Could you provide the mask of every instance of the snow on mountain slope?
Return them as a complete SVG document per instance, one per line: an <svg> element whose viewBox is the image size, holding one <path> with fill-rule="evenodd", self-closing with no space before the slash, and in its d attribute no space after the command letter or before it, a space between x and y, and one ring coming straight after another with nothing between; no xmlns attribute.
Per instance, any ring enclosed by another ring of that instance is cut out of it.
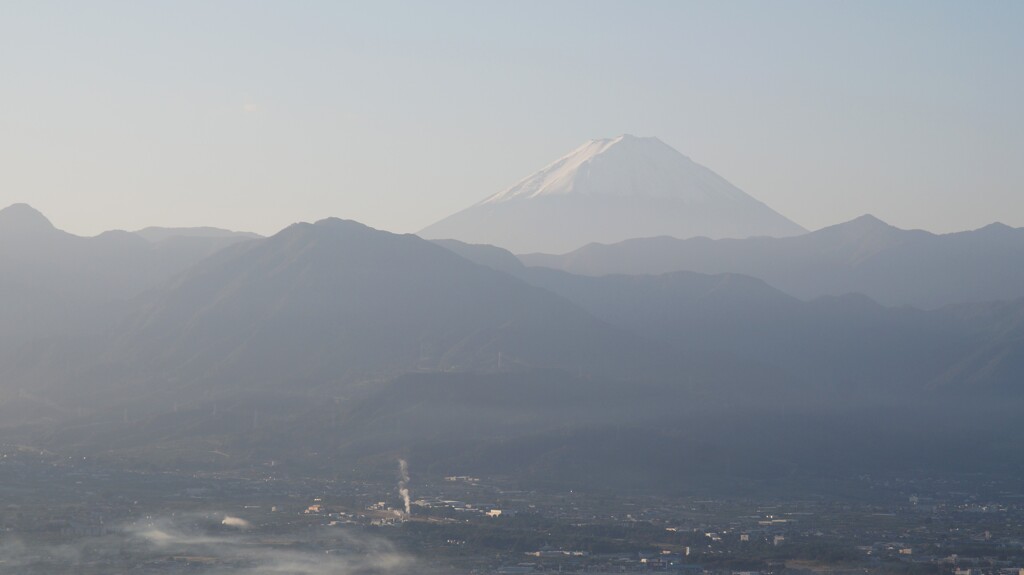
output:
<svg viewBox="0 0 1024 575"><path fill-rule="evenodd" d="M420 235L433 239L452 238L467 242L493 244L521 253L536 251L560 253L594 242L608 243L632 238L665 235L684 238L700 235L714 237L782 236L802 233L803 229L737 188L707 168L696 163L658 139L624 135L612 139L592 140L515 185L422 230Z"/></svg>
<svg viewBox="0 0 1024 575"><path fill-rule="evenodd" d="M657 138L640 138L628 135L623 135L613 139L592 140L514 186L487 199L482 203L487 204L546 196L571 194L601 196L678 198L696 202L703 202L722 197L741 202L747 195L710 170L694 162Z"/></svg>

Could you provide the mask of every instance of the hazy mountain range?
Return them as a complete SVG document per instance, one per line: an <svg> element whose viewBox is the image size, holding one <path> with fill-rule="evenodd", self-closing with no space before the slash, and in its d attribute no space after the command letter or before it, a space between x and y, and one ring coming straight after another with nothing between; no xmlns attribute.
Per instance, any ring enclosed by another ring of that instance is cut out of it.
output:
<svg viewBox="0 0 1024 575"><path fill-rule="evenodd" d="M683 270L714 274L737 273L756 277L800 299L859 292L885 305L907 305L930 308L957 303L1024 298L1024 231L996 223L977 230L939 235L924 231L897 229L870 215L805 234L784 238L721 239L656 237L632 239L614 244L592 244L562 255L531 254L520 256L525 265L549 267L584 275L627 274L657 274Z"/></svg>
<svg viewBox="0 0 1024 575"><path fill-rule="evenodd" d="M76 236L55 228L43 214L25 204L16 204L0 210L0 339L5 347L37 337L92 329L117 313L110 306L134 297L161 284L197 262L229 245L259 236L210 228L185 230L151 228L137 232L111 231L92 237Z"/></svg>
<svg viewBox="0 0 1024 575"><path fill-rule="evenodd" d="M438 242L478 263L501 269L532 284L562 295L602 320L656 341L674 344L680 349L728 354L785 368L788 373L831 383L844 396L862 388L867 394L936 393L955 391L979 393L978 386L996 386L1013 395L1023 362L1003 348L1022 344L1024 297L1005 302L965 303L928 311L910 307L886 307L862 295L823 296L804 302L753 277L733 273L709 274L685 271L653 275L582 276L542 267L525 267L512 253L490 246L473 246L450 240Z"/></svg>
<svg viewBox="0 0 1024 575"><path fill-rule="evenodd" d="M694 162L657 138L624 135L611 139L592 140L511 187L423 229L419 235L431 239L457 239L465 242L496 245L518 253L537 252L561 253L595 241L607 243L633 238L663 235L685 238L697 236L717 237L784 236L802 233L804 229L742 191L707 168Z"/></svg>
<svg viewBox="0 0 1024 575"><path fill-rule="evenodd" d="M63 233L26 205L0 211L4 347L0 353L0 417L8 437L58 451L172 466L239 466L272 459L330 472L403 454L440 473L477 470L528 475L536 480L645 481L668 485L681 474L760 473L772 468L824 472L838 465L878 465L896 458L908 465L947 466L949 453L1002 467L1020 464L1014 420L1024 368L1024 300L965 303L929 310L885 307L860 294L802 300L751 276L734 273L588 276L527 265L503 249L393 234L336 218L291 226L268 238L210 230L113 232L86 239ZM830 229L789 239L720 241L725 245L820 240L844 235ZM919 424L966 413L968 418L943 432L921 436ZM827 245L845 246L848 263L865 255L863 234L858 241ZM1014 293L1013 275L1005 286L996 275L982 282L995 293ZM892 235L911 238L947 237L897 230ZM978 451L996 433L1005 440ZM798 439L811 431L819 439L807 444ZM893 444L879 449L880 435ZM990 425L969 425L979 417Z"/></svg>

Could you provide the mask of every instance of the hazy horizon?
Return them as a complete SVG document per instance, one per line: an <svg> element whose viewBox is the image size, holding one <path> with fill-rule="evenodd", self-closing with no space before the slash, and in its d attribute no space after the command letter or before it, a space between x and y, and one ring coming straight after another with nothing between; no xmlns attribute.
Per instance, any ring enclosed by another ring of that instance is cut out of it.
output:
<svg viewBox="0 0 1024 575"><path fill-rule="evenodd" d="M0 573L420 575L1024 575L1024 161L1024 2L741 0L378 1L184 0L0 1Z"/></svg>
<svg viewBox="0 0 1024 575"><path fill-rule="evenodd" d="M45 213L59 227L80 235L150 226L215 226L268 234L295 222L341 216L394 232L414 232L516 183L588 140L626 134L655 136L809 230L871 213L898 227L945 232L979 228L994 221L1024 227L1024 167L1017 160L1024 152L1024 73L1017 64L1023 51L1021 4L892 3L593 3L440 4L242 3L6 3L0 9L0 151L6 161L0 176L0 206L24 201Z"/></svg>

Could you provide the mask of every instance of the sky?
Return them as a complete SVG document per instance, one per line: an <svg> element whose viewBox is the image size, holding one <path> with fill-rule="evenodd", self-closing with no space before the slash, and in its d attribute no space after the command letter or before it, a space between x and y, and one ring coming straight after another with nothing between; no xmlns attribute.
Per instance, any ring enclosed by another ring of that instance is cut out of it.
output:
<svg viewBox="0 0 1024 575"><path fill-rule="evenodd" d="M512 185L586 141L626 133L659 138L801 225L813 230L869 213L900 227L945 232L977 228L994 221L1024 227L1024 2L862 1L508 1L356 2L328 1L94 1L0 0L0 206L25 201L43 212L60 228L82 235L150 226L215 226L271 234L291 223L337 216L396 232L413 232Z"/></svg>

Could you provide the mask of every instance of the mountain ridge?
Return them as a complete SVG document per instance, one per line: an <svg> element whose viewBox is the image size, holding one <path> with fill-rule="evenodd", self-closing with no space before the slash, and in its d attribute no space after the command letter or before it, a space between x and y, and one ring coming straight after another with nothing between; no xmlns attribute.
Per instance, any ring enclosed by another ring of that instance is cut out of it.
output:
<svg viewBox="0 0 1024 575"><path fill-rule="evenodd" d="M497 245L518 253L537 251L567 251L594 241L617 241L633 237L664 234L677 237L710 236L716 237L781 236L802 233L804 229L739 189L720 176L657 139L623 135L616 138L590 141L510 187L419 231L425 239L455 239L467 242Z"/></svg>
<svg viewBox="0 0 1024 575"><path fill-rule="evenodd" d="M1024 300L1003 304L970 304L938 311L885 307L860 294L800 300L753 276L682 271L660 275L590 277L526 266L508 251L378 231L356 222L333 218L290 226L270 238L236 242L196 261L135 297L114 303L121 322L83 334L47 336L16 349L0 346L0 423L11 436L63 455L99 457L164 468L239 469L269 461L331 474L402 453L465 470L583 479L608 484L601 467L631 469L626 480L658 476L668 485L698 469L735 472L722 458L753 462L745 468L754 475L788 468L797 473L866 468L904 452L878 446L906 444L906 452L939 454L940 464L957 465L1007 428L1018 434L1016 419L1005 417L994 431L986 414L1019 405ZM874 256L856 260L884 229L870 219L830 233L845 265L870 266ZM82 240L92 247L113 243L149 258L157 247L125 231ZM38 324L39 315L20 304L52 284L44 282L8 294L28 325ZM934 238L896 230L894 244L915 247ZM922 443L920 422L944 421L944 434ZM809 434L857 438L853 460L849 441L804 442ZM1020 454L995 448L986 462L1016 461ZM76 276L56 276L55 284L77 290ZM697 246L732 245L743 240L704 240ZM998 226L982 235L1016 236ZM39 253L63 263L61 251ZM915 455L910 466L937 460ZM813 245L797 255L822 256ZM984 420L985 431L970 431L975 420ZM961 250L977 259L976 245Z"/></svg>
<svg viewBox="0 0 1024 575"><path fill-rule="evenodd" d="M39 337L91 331L98 325L106 325L119 314L121 304L157 286L209 255L227 246L246 239L240 236L218 237L171 237L154 243L135 233L113 230L90 237L77 236L57 228L40 212L27 204L15 204L0 211L0 299L11 304L0 306L0 340L10 353Z"/></svg>
<svg viewBox="0 0 1024 575"><path fill-rule="evenodd" d="M868 215L792 237L730 239L651 237L606 244L594 243L562 255L526 254L518 256L526 265L548 267L585 275L626 274L656 274L685 270L707 273L739 273L757 277L790 294L803 299L854 292L862 293L884 304L934 308L956 303L1014 299L1024 295L1024 230L991 224L977 230L938 235L922 230L903 230Z"/></svg>
<svg viewBox="0 0 1024 575"><path fill-rule="evenodd" d="M0 210L0 232L17 233L47 231L56 229L47 217L27 203L14 203Z"/></svg>

